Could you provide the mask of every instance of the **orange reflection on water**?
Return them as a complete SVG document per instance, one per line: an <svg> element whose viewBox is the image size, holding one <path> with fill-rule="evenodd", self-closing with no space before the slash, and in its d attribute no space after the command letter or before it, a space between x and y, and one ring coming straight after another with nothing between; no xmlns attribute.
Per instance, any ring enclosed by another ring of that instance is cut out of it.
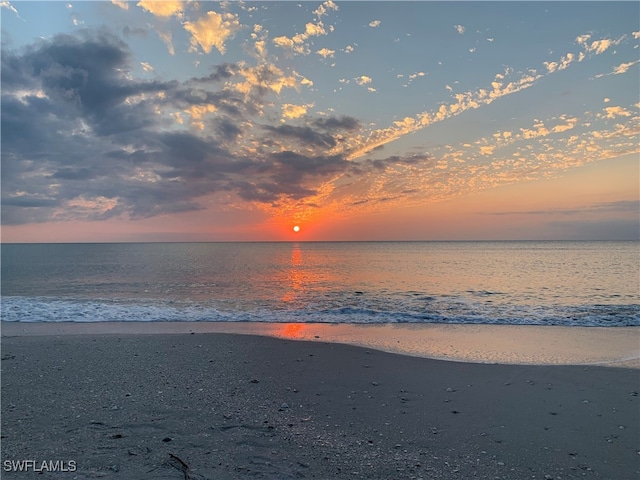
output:
<svg viewBox="0 0 640 480"><path fill-rule="evenodd" d="M298 294L306 290L305 281L305 272L300 268L303 264L303 255L297 242L293 247L291 257L291 267L288 273L288 277L290 284L290 290L282 296L282 301L288 303L293 302Z"/></svg>
<svg viewBox="0 0 640 480"><path fill-rule="evenodd" d="M292 339L302 339L306 337L307 327L305 324L299 323L288 323L280 325L277 331L276 335L283 338Z"/></svg>
<svg viewBox="0 0 640 480"><path fill-rule="evenodd" d="M301 266L303 258L302 257L302 253L298 244L294 244L292 252L292 256L291 263L294 266Z"/></svg>

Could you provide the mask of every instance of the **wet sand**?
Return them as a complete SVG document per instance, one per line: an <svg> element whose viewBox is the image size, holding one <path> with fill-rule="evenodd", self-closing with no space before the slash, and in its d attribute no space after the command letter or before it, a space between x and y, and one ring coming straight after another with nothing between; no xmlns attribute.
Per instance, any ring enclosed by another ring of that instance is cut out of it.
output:
<svg viewBox="0 0 640 480"><path fill-rule="evenodd" d="M214 333L99 333L39 335L2 331L2 478L85 479L95 478L220 480L253 478L382 479L637 479L640 473L640 434L639 369L596 366L479 364L428 359L324 341L315 337L313 342L261 336ZM75 471L63 473L6 472L6 460L75 461Z"/></svg>
<svg viewBox="0 0 640 480"><path fill-rule="evenodd" d="M267 323L240 322L43 322L37 323L1 322L1 331L4 336L29 335L107 334L229 333L272 336L278 338L350 344L399 354L454 361L486 363L549 365L603 365L640 368L640 327L619 327L613 328L512 325L434 324L403 323L394 324Z"/></svg>

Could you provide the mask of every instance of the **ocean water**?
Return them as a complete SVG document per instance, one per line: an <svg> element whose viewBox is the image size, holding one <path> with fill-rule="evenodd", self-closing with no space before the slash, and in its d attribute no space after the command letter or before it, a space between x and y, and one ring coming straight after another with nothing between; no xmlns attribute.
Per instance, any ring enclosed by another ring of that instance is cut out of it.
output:
<svg viewBox="0 0 640 480"><path fill-rule="evenodd" d="M1 246L1 320L13 322L107 322L111 321L290 322L360 323L399 323L403 322L588 326L640 326L640 242L302 242L298 243L164 243L128 244L5 244Z"/></svg>

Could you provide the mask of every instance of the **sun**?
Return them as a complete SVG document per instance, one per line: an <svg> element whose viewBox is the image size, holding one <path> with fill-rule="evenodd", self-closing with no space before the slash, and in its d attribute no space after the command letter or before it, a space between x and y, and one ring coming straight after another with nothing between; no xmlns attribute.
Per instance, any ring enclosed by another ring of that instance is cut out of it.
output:
<svg viewBox="0 0 640 480"><path fill-rule="evenodd" d="M298 232L300 231L300 227L297 225L296 224L293 228L293 231L297 233Z"/></svg>

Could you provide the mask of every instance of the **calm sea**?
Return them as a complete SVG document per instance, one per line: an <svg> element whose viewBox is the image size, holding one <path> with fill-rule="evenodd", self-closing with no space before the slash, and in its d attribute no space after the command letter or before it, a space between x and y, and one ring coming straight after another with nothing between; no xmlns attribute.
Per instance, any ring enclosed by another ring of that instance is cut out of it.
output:
<svg viewBox="0 0 640 480"><path fill-rule="evenodd" d="M305 242L301 243L166 243L128 244L6 244L1 246L1 320L16 322L201 321L378 323L399 322L605 326L640 326L640 242Z"/></svg>

